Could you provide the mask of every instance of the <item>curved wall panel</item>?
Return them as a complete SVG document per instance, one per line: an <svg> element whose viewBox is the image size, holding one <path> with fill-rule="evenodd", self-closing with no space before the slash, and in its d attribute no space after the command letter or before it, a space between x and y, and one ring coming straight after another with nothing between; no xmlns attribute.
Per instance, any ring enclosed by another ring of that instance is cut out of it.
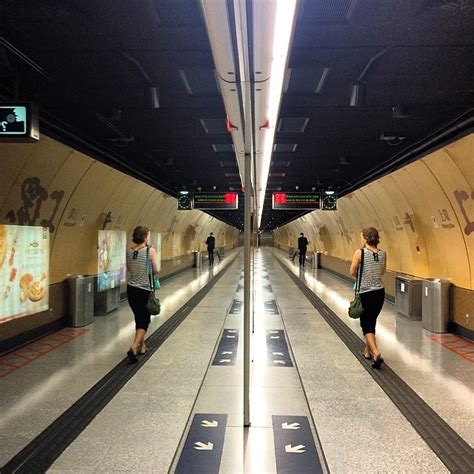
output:
<svg viewBox="0 0 474 474"><path fill-rule="evenodd" d="M395 275L399 273L425 278L440 278L449 280L458 289L474 291L474 135L471 134L340 199L337 211L316 211L274 231L274 242L281 247L295 246L299 233L304 232L310 241L310 250L319 250L330 256L346 261L351 259L355 248L360 247L360 230L368 225L378 228L381 236L381 247L387 250L388 258L387 267ZM466 318L463 310L453 318L460 325L474 328L472 315ZM463 292L463 298L468 300L467 307L473 302L472 293ZM451 294L460 294L457 290Z"/></svg>
<svg viewBox="0 0 474 474"><path fill-rule="evenodd" d="M211 231L215 234L217 247L238 245L239 231L200 211L178 211L176 199L52 139L44 136L36 144L0 144L0 173L2 184L0 188L0 224L41 225L50 229L50 283L52 288L57 284L61 289L52 291L51 310L34 318L23 318L2 324L2 336L0 340L31 328L64 316L64 289L62 283L69 274L97 274L97 231L104 228L126 231L129 238L135 225L144 225L156 232L162 232L162 269L165 274L188 265L192 262L191 250L205 250L205 240Z"/></svg>

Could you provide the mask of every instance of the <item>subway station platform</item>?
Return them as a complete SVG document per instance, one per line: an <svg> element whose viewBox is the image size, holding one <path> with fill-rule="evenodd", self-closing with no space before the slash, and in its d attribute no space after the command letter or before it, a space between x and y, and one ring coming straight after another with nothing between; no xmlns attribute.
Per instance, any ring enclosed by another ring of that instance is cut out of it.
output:
<svg viewBox="0 0 474 474"><path fill-rule="evenodd" d="M64 329L0 358L0 472L114 472L185 473L448 472L474 472L474 344L450 334L437 335L424 330L420 321L411 321L397 313L393 304L386 302L378 322L377 338L386 363L377 372L361 355L363 344L359 324L345 315L352 292L350 283L324 270L298 267L281 251L264 246L255 252L254 268L255 312L252 326L251 351L250 427L243 427L243 253L237 248L214 266L187 270L165 281L159 293L162 304L162 315L153 318L148 334L150 351L132 366L125 357L135 327L127 301L122 302L119 310L95 320L89 327Z"/></svg>

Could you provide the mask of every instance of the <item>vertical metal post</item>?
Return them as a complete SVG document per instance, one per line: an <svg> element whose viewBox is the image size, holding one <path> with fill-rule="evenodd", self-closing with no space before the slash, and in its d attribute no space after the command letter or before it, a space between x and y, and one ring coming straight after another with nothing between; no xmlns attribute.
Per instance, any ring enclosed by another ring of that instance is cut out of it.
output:
<svg viewBox="0 0 474 474"><path fill-rule="evenodd" d="M251 154L245 153L245 186L244 209L244 339L244 398L243 402L244 410L244 426L250 426L250 350L251 340L251 250L251 236L252 200L251 167Z"/></svg>

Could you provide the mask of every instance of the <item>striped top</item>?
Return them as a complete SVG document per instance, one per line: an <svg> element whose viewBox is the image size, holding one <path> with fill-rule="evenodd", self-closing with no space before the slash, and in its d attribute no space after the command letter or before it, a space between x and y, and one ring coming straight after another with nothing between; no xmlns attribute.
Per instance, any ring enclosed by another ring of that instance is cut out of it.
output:
<svg viewBox="0 0 474 474"><path fill-rule="evenodd" d="M381 250L377 253L372 252L369 248L364 248L363 255L364 255L362 280L359 293L364 293L378 290L384 288L381 278L385 266L386 256L385 251Z"/></svg>
<svg viewBox="0 0 474 474"><path fill-rule="evenodd" d="M146 246L136 251L130 248L127 249L126 257L127 265L129 272L129 278L128 285L145 290L151 291L149 276L147 270L147 248Z"/></svg>

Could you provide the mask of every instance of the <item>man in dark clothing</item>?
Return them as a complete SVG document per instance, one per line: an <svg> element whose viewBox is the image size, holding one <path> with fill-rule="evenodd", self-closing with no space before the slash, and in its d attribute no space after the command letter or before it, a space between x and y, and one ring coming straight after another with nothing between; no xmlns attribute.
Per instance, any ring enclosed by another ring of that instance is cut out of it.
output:
<svg viewBox="0 0 474 474"><path fill-rule="evenodd" d="M298 239L299 259L299 265L302 266L306 265L305 264L305 256L307 249L308 241L306 237L305 237L303 233L301 233L299 238Z"/></svg>
<svg viewBox="0 0 474 474"><path fill-rule="evenodd" d="M206 241L209 259L209 265L213 265L214 263L214 258L215 240L215 236L214 238L212 231Z"/></svg>

